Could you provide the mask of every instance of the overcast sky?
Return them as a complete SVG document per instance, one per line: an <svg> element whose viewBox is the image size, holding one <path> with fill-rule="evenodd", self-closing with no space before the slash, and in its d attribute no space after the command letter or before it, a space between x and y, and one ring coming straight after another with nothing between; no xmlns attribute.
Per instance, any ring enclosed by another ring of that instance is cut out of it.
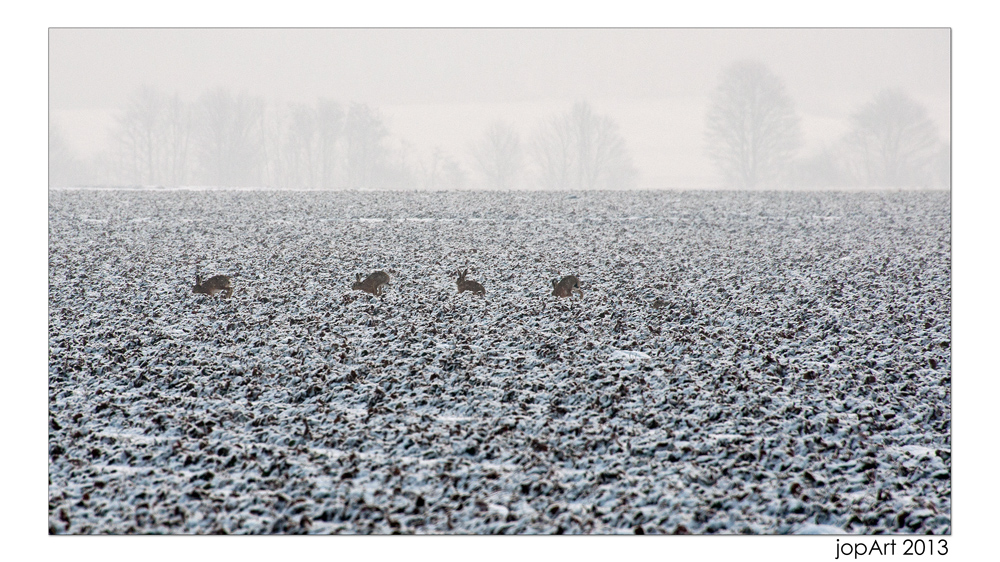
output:
<svg viewBox="0 0 1000 562"><path fill-rule="evenodd" d="M438 145L464 162L468 143L496 119L507 119L526 137L539 119L568 110L575 101L588 100L595 110L617 121L639 168L643 187L701 186L712 181L713 171L704 155L702 138L707 99L725 66L736 59L757 58L783 80L803 121L807 153L842 134L850 113L884 87L899 87L923 104L947 139L950 113L950 33L948 29L200 29L51 29L49 34L50 114L74 148L85 157L104 149L111 116L137 87L146 84L191 100L217 85L263 97L272 102L312 101L321 96L344 103L363 102L381 109L394 136L406 140L418 159Z"/></svg>

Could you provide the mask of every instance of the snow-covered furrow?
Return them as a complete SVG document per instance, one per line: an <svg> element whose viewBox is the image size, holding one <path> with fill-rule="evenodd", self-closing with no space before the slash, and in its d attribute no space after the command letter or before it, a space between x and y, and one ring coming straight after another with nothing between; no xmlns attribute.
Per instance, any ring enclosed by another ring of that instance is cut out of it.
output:
<svg viewBox="0 0 1000 562"><path fill-rule="evenodd" d="M49 298L49 525L52 533L790 533L811 525L828 525L850 533L948 533L951 529L950 203L948 193L767 193L721 192L449 193L57 190L50 193ZM236 291L230 301L190 293L195 274L230 274ZM393 279L381 299L349 289L356 273L387 270ZM584 298L553 298L551 278L579 275ZM486 287L486 298L457 292L453 272L461 267Z"/></svg>

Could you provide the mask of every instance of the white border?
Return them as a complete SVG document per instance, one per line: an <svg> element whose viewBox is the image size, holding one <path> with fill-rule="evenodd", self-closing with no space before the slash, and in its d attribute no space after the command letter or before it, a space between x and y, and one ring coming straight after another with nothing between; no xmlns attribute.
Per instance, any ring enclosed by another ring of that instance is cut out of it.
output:
<svg viewBox="0 0 1000 562"><path fill-rule="evenodd" d="M176 1L143 6L130 2L46 2L8 11L2 40L7 72L3 96L13 123L0 138L13 175L4 186L5 292L14 309L4 323L4 350L12 365L4 374L3 428L8 437L1 464L7 494L2 525L6 552L47 558L119 560L150 559L278 559L304 555L322 560L399 558L403 560L532 559L617 559L636 556L653 559L727 558L734 560L774 560L833 559L834 537L532 538L434 537L408 538L317 538L263 537L248 539L119 537L115 538L47 537L46 364L47 201L46 197L47 27L58 26L461 26L866 27L953 27L953 273L954 505L950 560L984 559L994 550L992 509L996 504L992 403L996 396L996 301L997 184L993 167L997 152L995 136L997 113L994 54L998 52L996 21L972 3L851 1L810 5L794 2L703 2L688 6L665 5L651 13L648 2L622 1L583 9L579 3L505 2L477 8L466 2L327 4L319 14L314 1L259 4Z"/></svg>

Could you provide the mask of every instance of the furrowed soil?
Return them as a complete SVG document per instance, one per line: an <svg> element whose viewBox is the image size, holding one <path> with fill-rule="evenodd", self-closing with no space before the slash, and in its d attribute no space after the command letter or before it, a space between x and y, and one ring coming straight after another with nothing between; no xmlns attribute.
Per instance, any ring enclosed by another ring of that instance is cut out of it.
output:
<svg viewBox="0 0 1000 562"><path fill-rule="evenodd" d="M49 532L54 533L612 533L777 534L804 532L883 533L951 533L951 297L950 194L945 192L793 193L703 192L341 192L54 190L49 194ZM229 274L235 291L230 300L191 293L196 275ZM382 269L392 278L379 298L349 288L357 275ZM578 275L583 297L552 297L552 279ZM466 268L487 294L457 293L454 271Z"/></svg>

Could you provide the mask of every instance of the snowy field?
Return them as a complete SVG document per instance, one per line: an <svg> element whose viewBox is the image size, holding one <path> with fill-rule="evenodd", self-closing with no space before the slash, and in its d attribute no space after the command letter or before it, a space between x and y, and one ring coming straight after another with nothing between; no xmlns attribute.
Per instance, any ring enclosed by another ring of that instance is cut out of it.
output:
<svg viewBox="0 0 1000 562"><path fill-rule="evenodd" d="M49 529L51 533L725 533L951 533L951 362L950 205L948 193L756 193L732 192L518 193L337 193L230 191L52 190L49 197ZM230 301L191 293L196 270L203 275L229 274L236 289ZM349 289L355 275L377 269L393 277L381 299ZM578 275L584 298L553 298L550 279ZM453 270L464 268L487 288L485 298L456 291Z"/></svg>

